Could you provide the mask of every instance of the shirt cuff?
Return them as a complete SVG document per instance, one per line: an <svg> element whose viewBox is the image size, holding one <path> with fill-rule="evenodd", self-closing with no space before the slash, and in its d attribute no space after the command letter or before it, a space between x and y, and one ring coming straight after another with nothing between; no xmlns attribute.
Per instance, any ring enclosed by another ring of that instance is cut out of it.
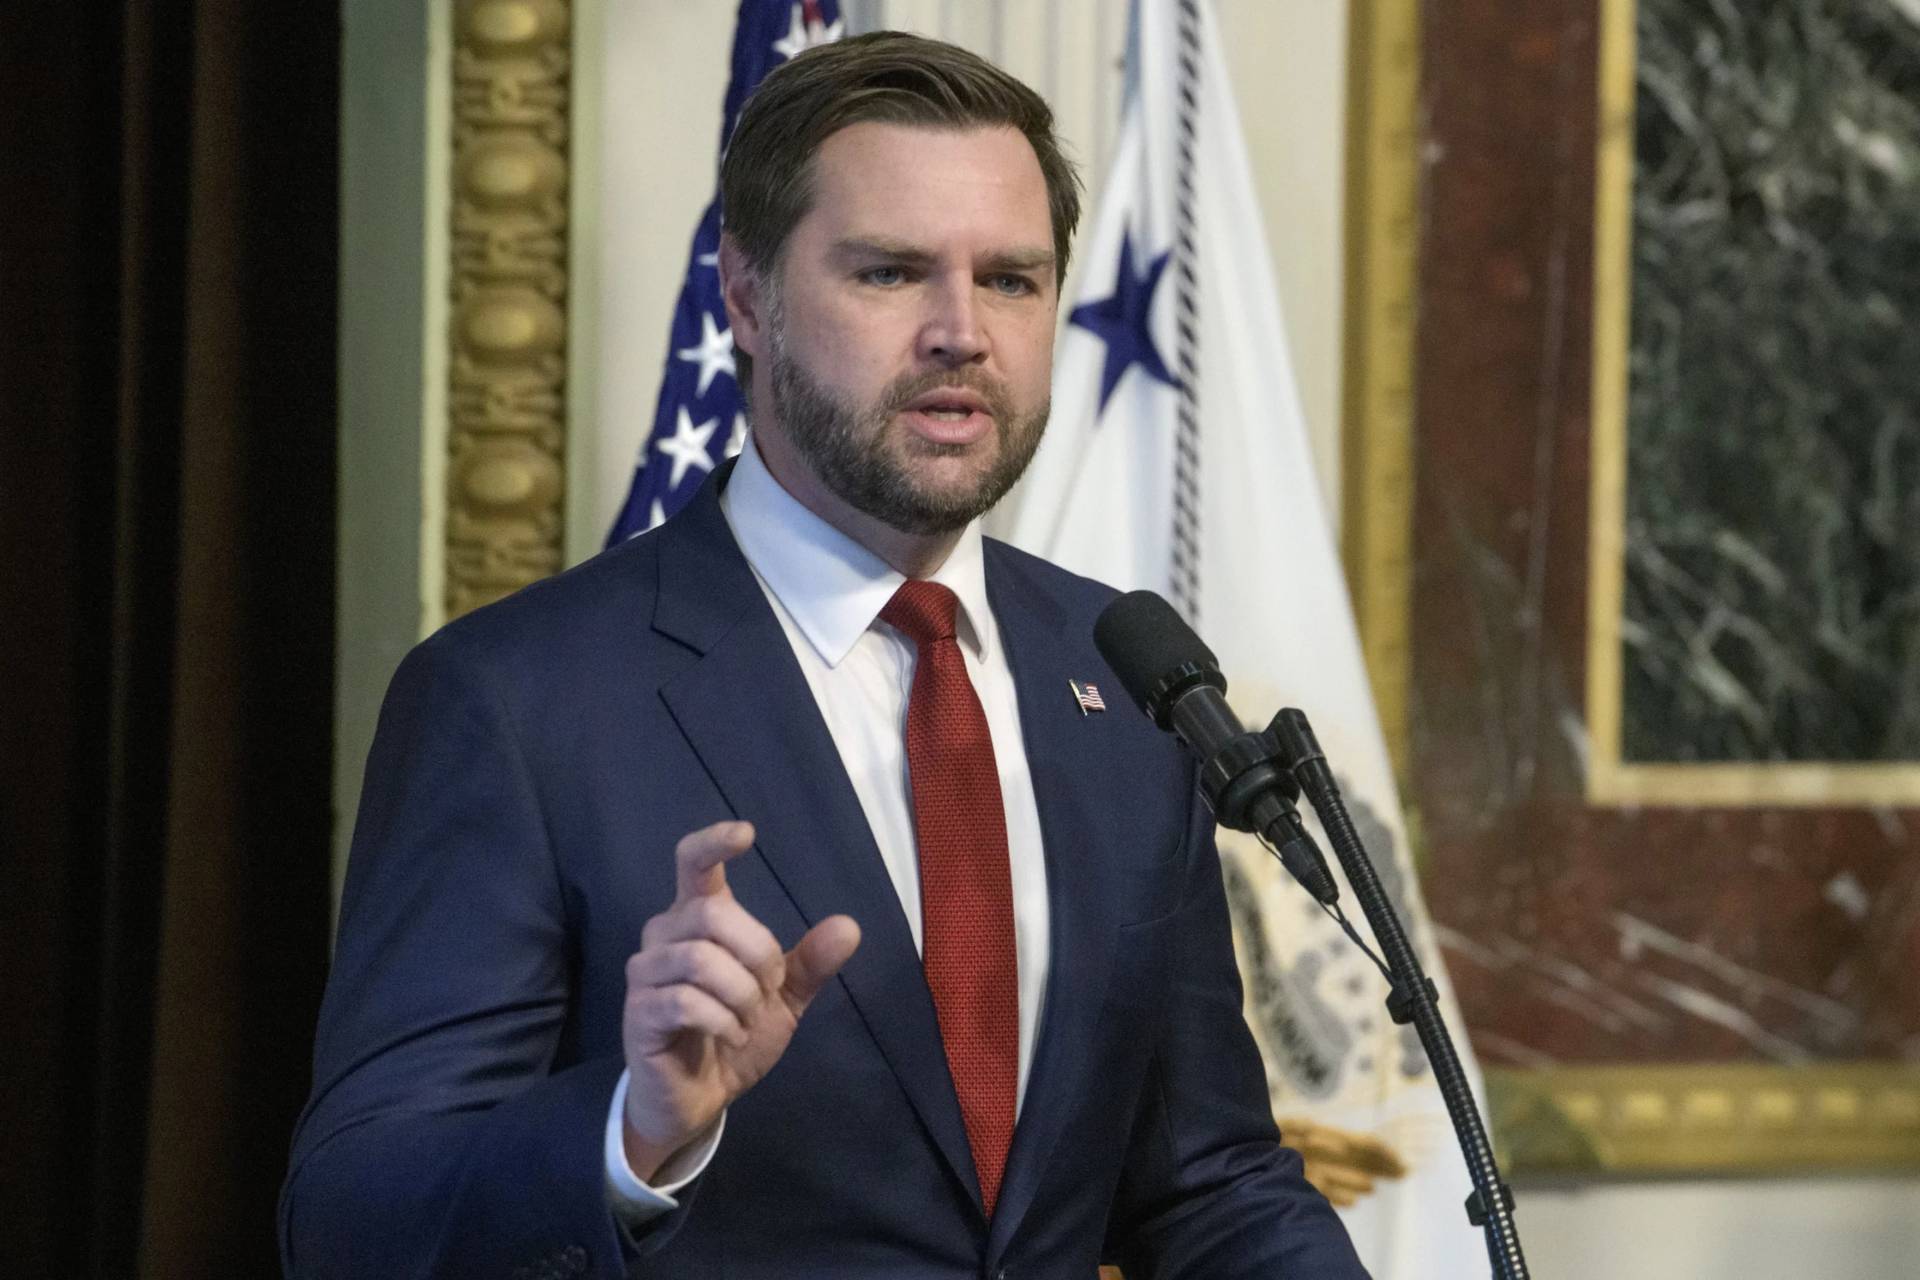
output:
<svg viewBox="0 0 1920 1280"><path fill-rule="evenodd" d="M653 1186L635 1176L627 1160L624 1145L624 1108L630 1081L629 1073L623 1069L613 1094L605 1130L604 1157L610 1204L621 1219L634 1226L680 1207L674 1196L704 1171L717 1149L725 1124L725 1111L704 1132L674 1154L655 1172Z"/></svg>

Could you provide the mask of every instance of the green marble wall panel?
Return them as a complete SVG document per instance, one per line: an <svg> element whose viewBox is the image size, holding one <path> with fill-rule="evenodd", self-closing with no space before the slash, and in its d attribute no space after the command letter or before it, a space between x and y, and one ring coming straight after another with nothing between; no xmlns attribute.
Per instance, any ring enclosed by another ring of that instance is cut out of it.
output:
<svg viewBox="0 0 1920 1280"><path fill-rule="evenodd" d="M1920 313L1915 264L1914 21L1885 1L1431 0L1423 8L1422 172L1409 625L1408 799L1425 857L1422 880L1473 1046L1491 1081L1497 1130L1517 1168L1652 1171L1920 1167L1920 772L1912 727L1916 576L1915 357L1905 329Z"/></svg>
<svg viewBox="0 0 1920 1280"><path fill-rule="evenodd" d="M1920 6L1885 0L1639 0L1629 354L1621 755L1625 762L1920 761Z"/></svg>

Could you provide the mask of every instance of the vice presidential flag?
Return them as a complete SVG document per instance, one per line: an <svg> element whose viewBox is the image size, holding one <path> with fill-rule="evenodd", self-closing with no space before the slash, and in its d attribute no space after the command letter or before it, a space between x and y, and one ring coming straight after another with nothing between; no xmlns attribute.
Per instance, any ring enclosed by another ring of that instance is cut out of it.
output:
<svg viewBox="0 0 1920 1280"><path fill-rule="evenodd" d="M733 346L719 287L717 267L721 214L717 190L695 231L687 275L675 307L666 362L652 428L641 444L629 494L608 536L608 546L656 526L685 504L717 462L739 450L746 430L743 403L736 381ZM808 47L838 39L844 31L837 0L741 0L719 141L722 155L744 101L771 69Z"/></svg>
<svg viewBox="0 0 1920 1280"><path fill-rule="evenodd" d="M1209 7L1194 0L1137 0L1132 84L1110 177L1079 255L1083 264L1057 354L1052 423L1020 496L1011 537L1024 548L1122 588L1152 588L1173 599L1220 657L1240 717L1259 727L1282 705L1306 711L1340 779L1358 827L1443 1003L1469 1071L1475 1071L1411 868L1404 826L1331 531L1319 494L1247 158ZM1343 1213L1364 1261L1379 1280L1486 1275L1486 1246L1461 1208L1471 1188L1427 1060L1414 1033L1387 1018L1383 978L1251 837L1220 833L1250 1021L1265 1057L1275 1112L1379 1136L1411 1167ZM1341 877L1341 901L1365 935L1354 894Z"/></svg>

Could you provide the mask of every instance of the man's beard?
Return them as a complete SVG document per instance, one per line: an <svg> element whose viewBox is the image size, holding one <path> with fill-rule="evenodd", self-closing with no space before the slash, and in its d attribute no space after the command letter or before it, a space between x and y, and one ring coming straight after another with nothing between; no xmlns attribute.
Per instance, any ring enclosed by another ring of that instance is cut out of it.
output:
<svg viewBox="0 0 1920 1280"><path fill-rule="evenodd" d="M961 528L993 507L1012 487L1033 459L1048 419L1049 405L1025 417L1014 415L1003 384L978 369L963 368L898 377L866 411L826 389L789 355L781 333L769 331L772 410L798 453L829 490L858 511L902 532L919 536L944 534ZM895 415L928 391L961 386L979 395L992 418L998 446L992 465L970 485L950 490L935 489L916 480L902 453L922 457L959 456L976 446L942 444L911 435L899 437L888 430Z"/></svg>

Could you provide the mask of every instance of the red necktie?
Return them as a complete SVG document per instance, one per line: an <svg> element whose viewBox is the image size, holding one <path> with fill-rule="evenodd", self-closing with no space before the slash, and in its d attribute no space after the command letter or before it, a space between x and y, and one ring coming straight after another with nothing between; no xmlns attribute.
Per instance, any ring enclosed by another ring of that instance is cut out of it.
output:
<svg viewBox="0 0 1920 1280"><path fill-rule="evenodd" d="M923 961L988 1216L993 1211L1014 1126L1017 1082L1019 1010L1010 871L1004 808L988 725L955 639L956 596L940 584L909 580L901 586L879 617L916 643L917 659L907 714L906 751L913 796L922 899Z"/></svg>

